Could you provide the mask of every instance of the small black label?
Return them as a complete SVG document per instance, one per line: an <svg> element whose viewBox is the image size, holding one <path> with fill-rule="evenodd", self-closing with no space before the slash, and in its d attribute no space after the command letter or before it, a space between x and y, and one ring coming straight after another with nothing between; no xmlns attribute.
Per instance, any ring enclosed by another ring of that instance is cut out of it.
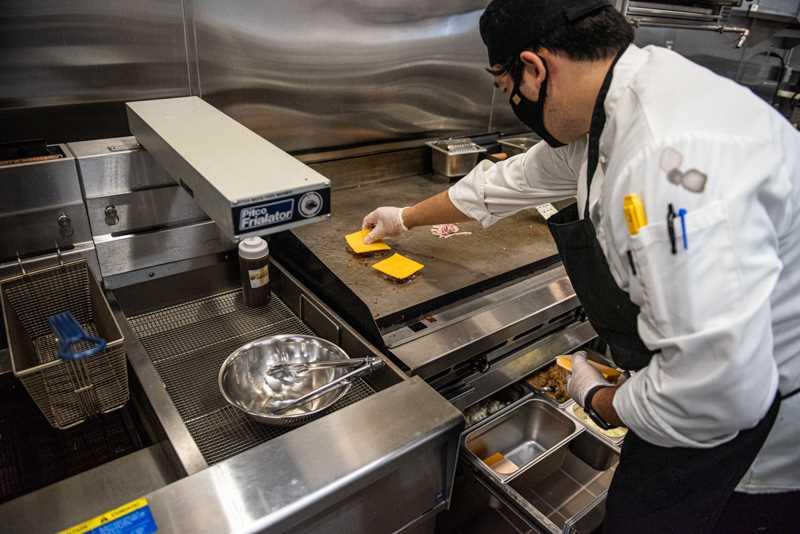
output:
<svg viewBox="0 0 800 534"><path fill-rule="evenodd" d="M330 190L326 188L313 191L309 191L271 200L234 207L232 211L233 220L237 230L237 234L244 234L288 224L306 219L322 216L330 213Z"/></svg>

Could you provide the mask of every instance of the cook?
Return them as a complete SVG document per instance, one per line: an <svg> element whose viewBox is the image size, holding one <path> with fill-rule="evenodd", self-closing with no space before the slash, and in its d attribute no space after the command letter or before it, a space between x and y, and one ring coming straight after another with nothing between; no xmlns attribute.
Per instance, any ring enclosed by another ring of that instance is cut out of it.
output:
<svg viewBox="0 0 800 534"><path fill-rule="evenodd" d="M517 116L544 140L525 153L496 164L485 160L451 189L408 208L380 207L365 217L368 242L401 233L411 228L474 219L487 226L519 210L555 200L576 197L578 201L549 218L548 224L576 292L598 334L606 341L617 365L637 372L620 387L608 383L576 353L567 391L600 426L626 425L630 430L607 498L606 532L789 532L791 517L800 507L800 343L800 136L785 119L748 90L664 48L634 46L632 26L606 0L492 0L480 19L480 32L489 52L489 69Z"/></svg>

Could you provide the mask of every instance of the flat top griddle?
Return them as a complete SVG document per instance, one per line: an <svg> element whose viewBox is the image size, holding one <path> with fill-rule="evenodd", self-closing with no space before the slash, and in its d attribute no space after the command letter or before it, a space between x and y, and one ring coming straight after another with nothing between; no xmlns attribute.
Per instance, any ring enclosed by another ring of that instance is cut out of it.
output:
<svg viewBox="0 0 800 534"><path fill-rule="evenodd" d="M347 251L344 236L360 229L363 217L377 206L408 206L446 189L449 183L428 176L404 178L334 191L332 195L332 217L330 221L291 230L308 249L367 305L375 320L397 313L556 255L557 250L543 219L535 210L525 210L484 230L478 222L459 223L460 231L470 231L472 235L441 239L431 234L430 227L417 228L399 238L386 239L393 251L365 258L355 256ZM387 280L370 266L395 252L400 253L424 264L425 268L411 282L396 284Z"/></svg>

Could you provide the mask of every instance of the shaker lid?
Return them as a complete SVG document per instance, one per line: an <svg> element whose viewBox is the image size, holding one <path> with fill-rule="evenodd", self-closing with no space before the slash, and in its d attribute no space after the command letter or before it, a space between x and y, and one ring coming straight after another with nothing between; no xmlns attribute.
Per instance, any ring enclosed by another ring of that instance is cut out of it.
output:
<svg viewBox="0 0 800 534"><path fill-rule="evenodd" d="M267 242L260 237L249 237L240 241L238 248L239 248L239 256L244 259L255 260L261 259L269 254L269 248Z"/></svg>

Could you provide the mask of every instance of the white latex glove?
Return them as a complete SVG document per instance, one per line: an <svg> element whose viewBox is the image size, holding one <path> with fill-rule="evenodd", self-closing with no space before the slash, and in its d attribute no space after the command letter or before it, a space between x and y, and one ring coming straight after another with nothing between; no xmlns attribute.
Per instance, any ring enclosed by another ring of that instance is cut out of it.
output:
<svg viewBox="0 0 800 534"><path fill-rule="evenodd" d="M396 236L408 230L403 221L402 213L405 208L391 207L380 207L367 215L364 219L362 225L362 229L373 229L363 240L366 245L381 240L385 237L390 236Z"/></svg>
<svg viewBox="0 0 800 534"><path fill-rule="evenodd" d="M601 373L587 362L587 353L583 351L579 351L572 355L572 371L567 383L567 392L580 406L585 408L584 404L586 396L590 390L598 386L614 386L604 378Z"/></svg>

